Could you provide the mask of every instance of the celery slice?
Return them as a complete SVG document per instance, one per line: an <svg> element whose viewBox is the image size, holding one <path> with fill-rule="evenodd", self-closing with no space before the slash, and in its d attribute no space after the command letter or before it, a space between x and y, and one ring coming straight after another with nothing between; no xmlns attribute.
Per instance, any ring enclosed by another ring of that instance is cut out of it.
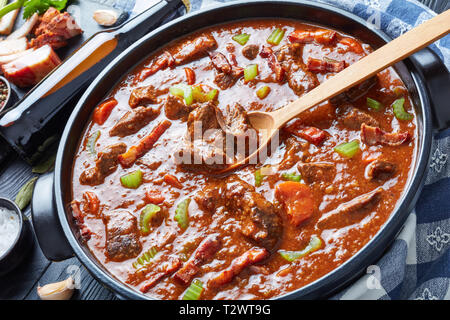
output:
<svg viewBox="0 0 450 320"><path fill-rule="evenodd" d="M269 94L271 90L269 86L263 86L256 91L256 96L257 94L258 98L263 99Z"/></svg>
<svg viewBox="0 0 450 320"><path fill-rule="evenodd" d="M283 173L282 176L283 179L285 180L297 182L300 182L302 178L301 175L294 173Z"/></svg>
<svg viewBox="0 0 450 320"><path fill-rule="evenodd" d="M318 236L314 235L311 238L309 243L303 250L299 251L292 251L280 250L278 251L281 256L286 260L290 262L291 262L299 258L303 257L312 252L316 251L321 248L322 244L322 241Z"/></svg>
<svg viewBox="0 0 450 320"><path fill-rule="evenodd" d="M189 204L191 200L190 198L185 199L179 203L176 209L174 218L178 223L178 224L182 229L186 229L188 227L189 221L188 210Z"/></svg>
<svg viewBox="0 0 450 320"><path fill-rule="evenodd" d="M203 287L203 283L199 280L198 279L194 279L191 283L190 285L185 292L182 298L182 300L199 300L202 293L204 289Z"/></svg>
<svg viewBox="0 0 450 320"><path fill-rule="evenodd" d="M122 185L127 188L133 189L137 189L142 183L142 176L143 176L142 172L139 168L138 170L132 172L121 177L120 180Z"/></svg>
<svg viewBox="0 0 450 320"><path fill-rule="evenodd" d="M360 149L359 144L359 140L353 140L353 141L345 143L343 143L335 147L334 150L342 156L349 158L352 158Z"/></svg>
<svg viewBox="0 0 450 320"><path fill-rule="evenodd" d="M236 35L232 37L233 40L242 45L245 45L248 41L250 37L250 35L245 33L237 35Z"/></svg>
<svg viewBox="0 0 450 320"><path fill-rule="evenodd" d="M139 222L140 230L142 233L148 233L150 230L150 223L153 218L161 209L159 206L152 204L148 204L143 210L140 215L140 218Z"/></svg>
<svg viewBox="0 0 450 320"><path fill-rule="evenodd" d="M248 65L244 70L244 81L247 82L252 80L255 79L258 74L258 65L256 64L251 64L253 65Z"/></svg>
<svg viewBox="0 0 450 320"><path fill-rule="evenodd" d="M274 45L278 45L284 37L285 31L279 28L276 28L271 34L267 40L267 43Z"/></svg>
<svg viewBox="0 0 450 320"><path fill-rule="evenodd" d="M413 119L413 115L405 111L404 106L405 99L404 98L400 98L400 99L395 100L392 104L393 111L395 116L398 120L405 121L409 121Z"/></svg>
<svg viewBox="0 0 450 320"><path fill-rule="evenodd" d="M377 111L381 110L383 106L383 104L371 98L367 97L366 102L368 107Z"/></svg>

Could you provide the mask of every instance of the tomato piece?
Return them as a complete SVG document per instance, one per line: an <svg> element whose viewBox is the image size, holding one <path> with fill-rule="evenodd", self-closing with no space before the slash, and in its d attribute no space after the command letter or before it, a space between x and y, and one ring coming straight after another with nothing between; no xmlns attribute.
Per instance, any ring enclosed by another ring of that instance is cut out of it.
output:
<svg viewBox="0 0 450 320"><path fill-rule="evenodd" d="M277 185L275 189L275 197L282 205L288 217L291 224L297 227L312 216L315 210L315 203L312 191L307 185L298 182L290 181L286 181Z"/></svg>
<svg viewBox="0 0 450 320"><path fill-rule="evenodd" d="M146 200L151 203L156 205L159 204L163 203L165 200L164 196L162 195L160 191L156 190L147 190L146 195Z"/></svg>
<svg viewBox="0 0 450 320"><path fill-rule="evenodd" d="M94 192L88 191L83 194L83 198L85 199L89 212L93 214L97 214L99 212L100 202L98 198Z"/></svg>
<svg viewBox="0 0 450 320"><path fill-rule="evenodd" d="M94 112L93 119L94 122L100 125L105 124L103 123L107 120L113 109L118 103L114 98L112 98L105 101L98 106L97 107Z"/></svg>
<svg viewBox="0 0 450 320"><path fill-rule="evenodd" d="M325 140L327 136L326 132L318 128L314 127L302 126L300 122L295 122L285 127L285 130L290 133L302 138L315 145L319 145Z"/></svg>

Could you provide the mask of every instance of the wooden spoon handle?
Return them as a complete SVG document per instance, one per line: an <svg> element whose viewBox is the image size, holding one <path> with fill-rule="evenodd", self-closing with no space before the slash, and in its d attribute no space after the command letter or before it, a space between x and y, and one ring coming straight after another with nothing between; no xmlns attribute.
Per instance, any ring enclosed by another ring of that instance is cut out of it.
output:
<svg viewBox="0 0 450 320"><path fill-rule="evenodd" d="M273 116L276 122L276 127L280 127L285 123L296 116L303 111L343 92L361 82L373 76L382 70L390 66L427 46L439 38L444 36L450 32L450 9L425 22L395 39L343 70L308 93L285 107L273 112Z"/></svg>

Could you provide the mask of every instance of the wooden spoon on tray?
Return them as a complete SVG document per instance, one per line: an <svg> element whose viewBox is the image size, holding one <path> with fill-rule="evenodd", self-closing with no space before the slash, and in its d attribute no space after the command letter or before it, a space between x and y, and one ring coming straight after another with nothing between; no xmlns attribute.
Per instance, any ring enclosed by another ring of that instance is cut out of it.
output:
<svg viewBox="0 0 450 320"><path fill-rule="evenodd" d="M309 92L286 106L275 111L269 112L254 111L248 113L248 118L251 124L259 133L260 138L258 149L241 161L232 164L219 173L224 173L251 162L267 145L271 139L287 122L301 113L347 90L375 75L384 69L393 65L399 61L422 49L450 32L450 10L448 10L425 22L395 39L348 67Z"/></svg>

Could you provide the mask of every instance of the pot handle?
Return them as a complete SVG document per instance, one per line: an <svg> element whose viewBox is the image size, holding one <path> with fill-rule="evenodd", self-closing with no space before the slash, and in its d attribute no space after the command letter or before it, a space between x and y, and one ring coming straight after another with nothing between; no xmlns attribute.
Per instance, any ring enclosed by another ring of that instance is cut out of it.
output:
<svg viewBox="0 0 450 320"><path fill-rule="evenodd" d="M427 90L430 98L431 107L433 118L433 122L435 129L439 131L450 128L450 109L448 106L450 99L450 91L448 87L450 82L450 74L448 70L437 54L428 48L426 48L409 57L417 68Z"/></svg>
<svg viewBox="0 0 450 320"><path fill-rule="evenodd" d="M53 261L61 261L74 256L73 251L65 237L57 215L56 207L54 201L53 185L54 177L54 173L52 172L44 175L40 176L36 182L35 187L33 192L31 208L33 225L38 242L46 258Z"/></svg>

